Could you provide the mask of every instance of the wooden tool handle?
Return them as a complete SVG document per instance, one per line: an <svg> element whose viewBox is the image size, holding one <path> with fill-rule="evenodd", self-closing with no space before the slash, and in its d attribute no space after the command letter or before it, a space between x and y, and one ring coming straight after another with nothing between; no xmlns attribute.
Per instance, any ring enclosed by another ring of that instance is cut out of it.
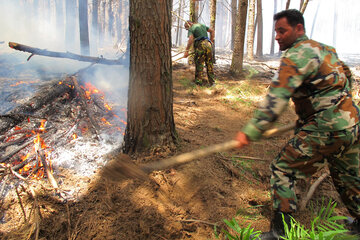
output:
<svg viewBox="0 0 360 240"><path fill-rule="evenodd" d="M146 164L141 167L145 172L150 172L156 170L161 170L166 168L171 167L185 163L201 157L207 156L214 153L223 151L227 151L234 148L238 146L238 141L234 140L231 140L226 142L209 146L201 149L196 150L166 159L156 162ZM295 128L295 124L291 124L279 128L275 128L265 131L263 135L264 138L269 138L280 134Z"/></svg>

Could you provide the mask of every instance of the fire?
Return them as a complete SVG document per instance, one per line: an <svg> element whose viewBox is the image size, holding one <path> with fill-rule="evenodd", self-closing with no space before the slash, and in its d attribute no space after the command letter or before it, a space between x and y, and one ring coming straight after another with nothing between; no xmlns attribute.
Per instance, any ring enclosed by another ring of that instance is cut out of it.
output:
<svg viewBox="0 0 360 240"><path fill-rule="evenodd" d="M112 126L110 125L113 125L104 118L100 119L104 122L104 124L108 125Z"/></svg>
<svg viewBox="0 0 360 240"><path fill-rule="evenodd" d="M36 81L30 81L26 82L24 81L20 81L16 83L9 86L17 86L23 84L30 84L38 82Z"/></svg>

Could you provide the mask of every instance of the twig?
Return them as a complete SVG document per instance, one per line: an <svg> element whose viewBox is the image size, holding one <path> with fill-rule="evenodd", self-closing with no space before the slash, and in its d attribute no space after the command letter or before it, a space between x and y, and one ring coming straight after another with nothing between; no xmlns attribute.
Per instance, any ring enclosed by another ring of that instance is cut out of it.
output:
<svg viewBox="0 0 360 240"><path fill-rule="evenodd" d="M299 205L299 210L301 211L305 209L307 203L311 198L316 189L325 178L329 176L329 173L327 172L325 173L323 173L311 186L306 196L301 202Z"/></svg>
<svg viewBox="0 0 360 240"><path fill-rule="evenodd" d="M23 206L23 205L18 189L17 185L15 188L19 203L23 213L24 218L24 222L27 222L27 219L25 210Z"/></svg>
<svg viewBox="0 0 360 240"><path fill-rule="evenodd" d="M214 226L218 226L217 225L216 223L213 223L201 220L193 219L186 219L182 220L179 221L183 222L190 222L201 223Z"/></svg>
<svg viewBox="0 0 360 240"><path fill-rule="evenodd" d="M46 159L42 150L40 148L38 151L38 155L43 165L44 169L44 170L51 185L52 185L56 192L57 192L59 187L48 165Z"/></svg>

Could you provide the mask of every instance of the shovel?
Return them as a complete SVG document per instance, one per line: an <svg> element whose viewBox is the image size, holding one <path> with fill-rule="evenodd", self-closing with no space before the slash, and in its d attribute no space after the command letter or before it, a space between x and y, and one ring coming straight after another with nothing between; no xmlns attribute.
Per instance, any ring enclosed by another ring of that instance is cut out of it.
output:
<svg viewBox="0 0 360 240"><path fill-rule="evenodd" d="M119 154L114 160L110 161L103 167L102 172L102 176L110 180L114 181L118 181L123 179L132 178L139 178L145 180L148 178L148 174L156 170L163 170L172 167L187 163L193 160L210 155L217 152L226 151L236 148L238 145L238 141L234 140L230 140L219 144L211 145L207 147L178 155L170 158L154 162L138 165L132 162L131 158L125 154ZM271 129L264 132L263 137L268 138L276 136L295 128L295 123L285 126Z"/></svg>

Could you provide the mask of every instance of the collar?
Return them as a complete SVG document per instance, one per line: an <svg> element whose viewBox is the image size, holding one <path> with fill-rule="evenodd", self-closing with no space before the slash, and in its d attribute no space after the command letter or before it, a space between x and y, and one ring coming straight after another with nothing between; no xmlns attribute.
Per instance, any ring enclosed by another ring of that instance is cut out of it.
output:
<svg viewBox="0 0 360 240"><path fill-rule="evenodd" d="M291 48L300 42L303 41L309 40L309 39L306 34L302 35L301 37L297 38L290 48Z"/></svg>

